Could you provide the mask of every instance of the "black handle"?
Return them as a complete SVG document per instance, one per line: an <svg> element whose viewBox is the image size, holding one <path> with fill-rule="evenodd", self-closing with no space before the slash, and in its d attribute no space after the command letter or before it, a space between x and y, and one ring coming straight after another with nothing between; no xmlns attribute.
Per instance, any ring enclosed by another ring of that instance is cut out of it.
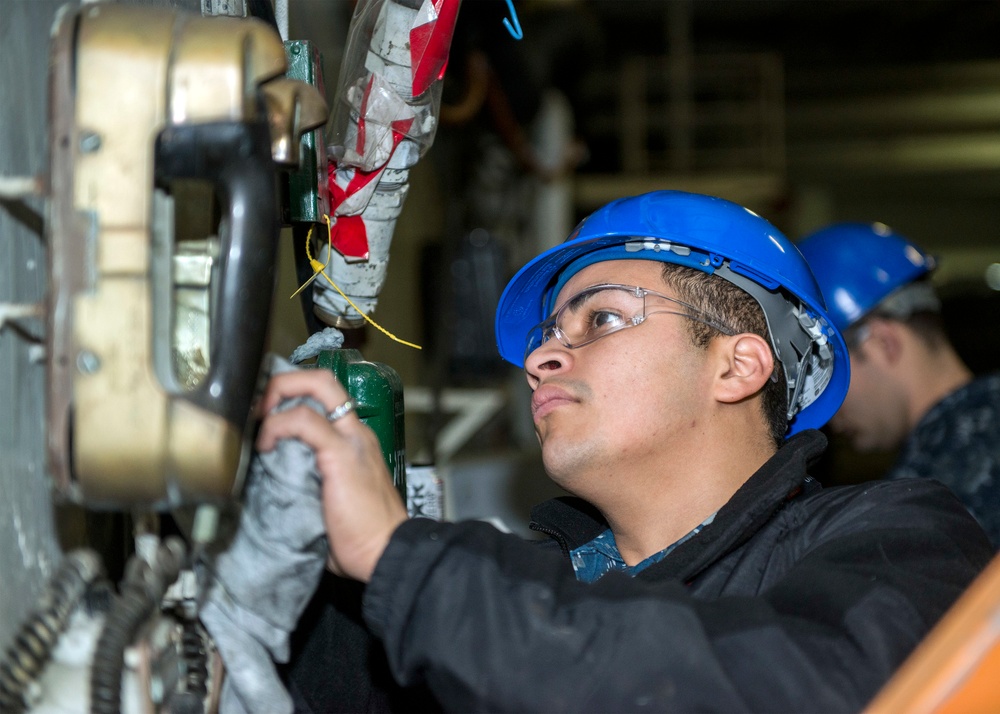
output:
<svg viewBox="0 0 1000 714"><path fill-rule="evenodd" d="M276 172L271 156L269 128L263 120L256 122L225 122L171 126L158 135L156 147L156 177L158 182L181 178L196 178L211 181L224 212L220 232L223 247L218 294L218 306L211 323L211 351L209 372L196 389L184 394L184 398L204 409L220 416L243 430L253 401L262 360L275 284L275 268L280 227L276 194Z"/></svg>

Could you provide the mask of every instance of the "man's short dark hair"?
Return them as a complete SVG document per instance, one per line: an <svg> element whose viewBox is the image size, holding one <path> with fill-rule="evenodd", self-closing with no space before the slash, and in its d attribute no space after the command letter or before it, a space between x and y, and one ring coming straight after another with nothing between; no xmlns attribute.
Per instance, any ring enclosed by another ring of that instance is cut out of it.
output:
<svg viewBox="0 0 1000 714"><path fill-rule="evenodd" d="M853 357L860 360L865 360L864 352L855 349L860 341L859 336L872 319L879 319L899 323L909 328L912 332L930 351L934 352L951 344L949 336L941 314L933 311L919 311L905 317L881 313L877 309L849 327L844 336Z"/></svg>
<svg viewBox="0 0 1000 714"><path fill-rule="evenodd" d="M772 439L777 447L781 445L788 428L787 411L788 407L786 381L783 369L774 352L765 316L758 302L746 292L722 278L691 268L671 263L663 263L662 275L664 282L677 293L678 298L702 310L719 322L732 327L739 333L751 333L761 336L768 344L774 360L773 372L762 390L762 411ZM721 334L715 328L695 320L686 320L693 344L698 347L705 349L713 338Z"/></svg>

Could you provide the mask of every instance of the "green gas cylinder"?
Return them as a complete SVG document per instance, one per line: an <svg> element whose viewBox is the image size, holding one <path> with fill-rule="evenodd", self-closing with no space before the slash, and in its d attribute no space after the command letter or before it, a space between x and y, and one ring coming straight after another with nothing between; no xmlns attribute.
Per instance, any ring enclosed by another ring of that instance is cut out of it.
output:
<svg viewBox="0 0 1000 714"><path fill-rule="evenodd" d="M355 410L359 418L374 431L379 441L395 486L405 503L407 499L403 388L401 379L394 369L382 363L366 361L357 349L322 350L317 356L316 369L330 369L338 380L346 389L355 405Z"/></svg>

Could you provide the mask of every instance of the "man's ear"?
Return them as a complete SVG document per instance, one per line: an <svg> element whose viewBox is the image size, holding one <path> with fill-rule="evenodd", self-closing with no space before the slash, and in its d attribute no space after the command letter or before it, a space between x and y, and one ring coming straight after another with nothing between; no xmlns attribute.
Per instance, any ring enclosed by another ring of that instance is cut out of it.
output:
<svg viewBox="0 0 1000 714"><path fill-rule="evenodd" d="M869 321L868 326L871 335L860 345L866 352L866 358L877 360L888 366L894 366L901 357L903 349L903 341L900 332L903 327L899 322L875 318Z"/></svg>
<svg viewBox="0 0 1000 714"><path fill-rule="evenodd" d="M770 378L775 365L770 347L764 339L758 335L750 333L744 333L717 341L722 349L720 355L722 359L715 384L715 395L718 400L725 403L735 403L752 396L760 391Z"/></svg>

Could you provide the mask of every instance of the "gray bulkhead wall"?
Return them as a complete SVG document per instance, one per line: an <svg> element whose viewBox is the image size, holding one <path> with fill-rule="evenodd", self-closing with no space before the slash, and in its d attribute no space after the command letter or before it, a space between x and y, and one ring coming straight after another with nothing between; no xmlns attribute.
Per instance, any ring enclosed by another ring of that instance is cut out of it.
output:
<svg viewBox="0 0 1000 714"><path fill-rule="evenodd" d="M44 364L23 336L8 326L0 332L0 575L0 645L7 646L21 619L33 608L45 582L62 556L56 538L49 480L45 470L44 445ZM48 37L54 14L60 3L52 0L0 0L0 176L37 176L47 172L46 134ZM36 303L44 299L46 288L46 259L42 240L0 207L0 303ZM42 335L42 322L37 320L22 323L36 335ZM43 199L30 201L35 210L44 214Z"/></svg>

